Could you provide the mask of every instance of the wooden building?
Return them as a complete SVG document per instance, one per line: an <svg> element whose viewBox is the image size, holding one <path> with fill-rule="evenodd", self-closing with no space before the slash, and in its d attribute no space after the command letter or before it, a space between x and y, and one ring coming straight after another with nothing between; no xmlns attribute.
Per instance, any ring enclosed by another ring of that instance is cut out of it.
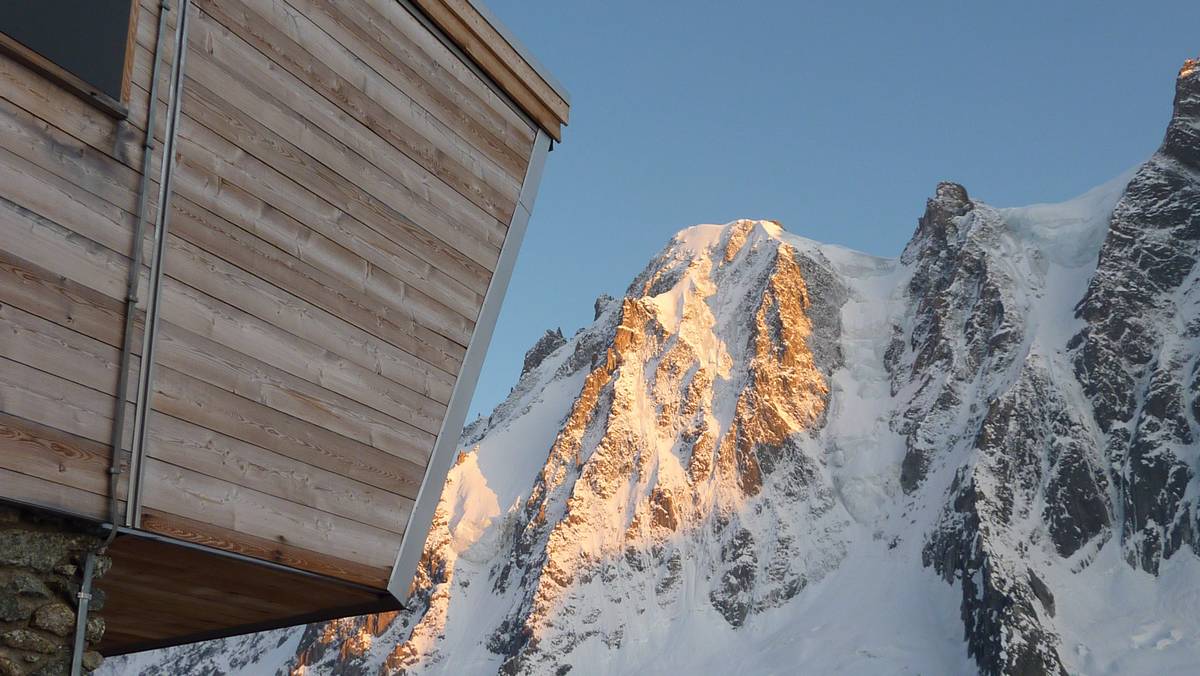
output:
<svg viewBox="0 0 1200 676"><path fill-rule="evenodd" d="M0 11L0 499L109 524L119 534L108 550L115 564L99 585L108 593L103 653L116 654L320 619L397 608L411 582L533 203L547 151L567 120L568 102L561 88L475 0L45 0Z"/></svg>

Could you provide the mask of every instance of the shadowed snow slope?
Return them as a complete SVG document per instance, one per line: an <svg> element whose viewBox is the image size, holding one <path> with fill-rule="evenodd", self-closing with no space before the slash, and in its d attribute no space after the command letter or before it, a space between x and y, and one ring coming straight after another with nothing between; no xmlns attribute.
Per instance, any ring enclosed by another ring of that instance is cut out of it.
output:
<svg viewBox="0 0 1200 676"><path fill-rule="evenodd" d="M1200 664L1200 523L1197 519L1200 403L1200 71L1184 68L1165 145L1140 169L1067 203L998 210L971 198L961 185L941 183L900 258L886 260L802 239L765 220L694 226L677 234L632 283L623 299L600 298L595 322L569 338L549 332L527 356L521 379L503 405L468 428L446 485L409 604L402 612L333 622L113 660L110 673L551 674L573 673L1158 674Z"/></svg>

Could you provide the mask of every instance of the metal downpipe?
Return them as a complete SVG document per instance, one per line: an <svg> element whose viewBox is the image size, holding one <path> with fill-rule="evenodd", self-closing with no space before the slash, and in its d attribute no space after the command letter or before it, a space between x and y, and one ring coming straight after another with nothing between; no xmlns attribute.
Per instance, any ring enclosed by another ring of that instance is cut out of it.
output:
<svg viewBox="0 0 1200 676"><path fill-rule="evenodd" d="M189 0L180 0L175 39L175 58L172 65L169 104L159 183L158 204L153 255L151 261L149 295L146 309L141 362L136 398L130 468L130 479L124 525L137 528L141 519L140 499L145 468L144 460L147 424L149 415L156 342L170 211L169 204L175 167L175 152L178 130L187 51Z"/></svg>
<svg viewBox="0 0 1200 676"><path fill-rule="evenodd" d="M159 5L159 12L155 51L152 67L145 139L142 145L143 153L138 193L139 198L135 219L133 238L133 249L127 279L124 320L114 415L110 441L112 452L109 469L109 532L104 543L98 550L102 554L116 537L119 507L118 493L121 468L129 370L132 357L134 319L139 299L140 276L142 264L146 214L148 204L149 178L155 141L154 137L157 113L159 72L169 4L164 0Z"/></svg>
<svg viewBox="0 0 1200 676"><path fill-rule="evenodd" d="M151 75L145 137L142 146L143 153L130 261L126 287L125 308L115 407L110 442L108 532L99 546L86 554L76 611L75 631L72 649L71 676L82 676L82 656L86 645L86 630L97 556L103 555L119 533L119 487L127 402L128 376L132 358L134 319L138 306L151 166L156 145L155 138L160 70L168 13L171 9L166 0L161 0ZM168 101L170 120L163 157L164 174L173 154L182 82L182 69L186 48L186 17L189 0L180 0L180 11L175 33L176 57L172 65L170 95ZM158 220L163 223L166 203L162 180L160 176L159 209ZM161 271L159 260L162 247L157 247L152 267ZM142 376L148 368L143 359ZM127 512L132 503L127 497Z"/></svg>
<svg viewBox="0 0 1200 676"><path fill-rule="evenodd" d="M92 596L91 592L96 562L97 552L89 551L86 555L82 582L80 590L77 595L76 621L73 647L72 651L71 676L82 676L82 660L85 646L87 619L90 603Z"/></svg>

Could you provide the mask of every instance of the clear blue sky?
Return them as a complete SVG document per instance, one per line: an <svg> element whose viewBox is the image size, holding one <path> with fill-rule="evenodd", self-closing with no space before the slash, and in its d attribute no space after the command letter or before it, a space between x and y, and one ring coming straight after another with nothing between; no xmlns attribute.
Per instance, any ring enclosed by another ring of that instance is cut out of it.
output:
<svg viewBox="0 0 1200 676"><path fill-rule="evenodd" d="M524 352L546 328L560 327L568 335L592 320L592 301L602 291L616 296L677 230L692 224L748 217L779 219L789 231L880 255L898 255L938 180L960 181L972 195L1001 207L1064 200L1106 181L1143 160L1158 146L1169 115L1175 75L1184 58L1200 55L1200 1L1127 2L733 2L533 0L482 0L565 86L572 98L571 122L550 160L471 410L471 418L501 402L518 377Z"/></svg>

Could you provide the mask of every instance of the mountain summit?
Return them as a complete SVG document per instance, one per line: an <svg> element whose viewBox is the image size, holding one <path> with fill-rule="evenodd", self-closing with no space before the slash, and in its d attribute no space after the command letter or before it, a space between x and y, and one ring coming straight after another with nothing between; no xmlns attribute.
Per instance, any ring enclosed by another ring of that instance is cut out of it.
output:
<svg viewBox="0 0 1200 676"><path fill-rule="evenodd" d="M145 673L485 673L980 673L985 674L1172 673L1200 664L1200 266L1200 69L1192 61L1180 71L1173 118L1160 151L1134 172L1063 204L998 209L974 199L957 183L939 184L909 244L897 259L877 258L796 237L769 220L695 226L678 233L619 298L597 301L595 322L569 338L549 331L526 358L524 374L505 403L464 431L460 456L448 479L407 610L136 656L113 666Z"/></svg>

